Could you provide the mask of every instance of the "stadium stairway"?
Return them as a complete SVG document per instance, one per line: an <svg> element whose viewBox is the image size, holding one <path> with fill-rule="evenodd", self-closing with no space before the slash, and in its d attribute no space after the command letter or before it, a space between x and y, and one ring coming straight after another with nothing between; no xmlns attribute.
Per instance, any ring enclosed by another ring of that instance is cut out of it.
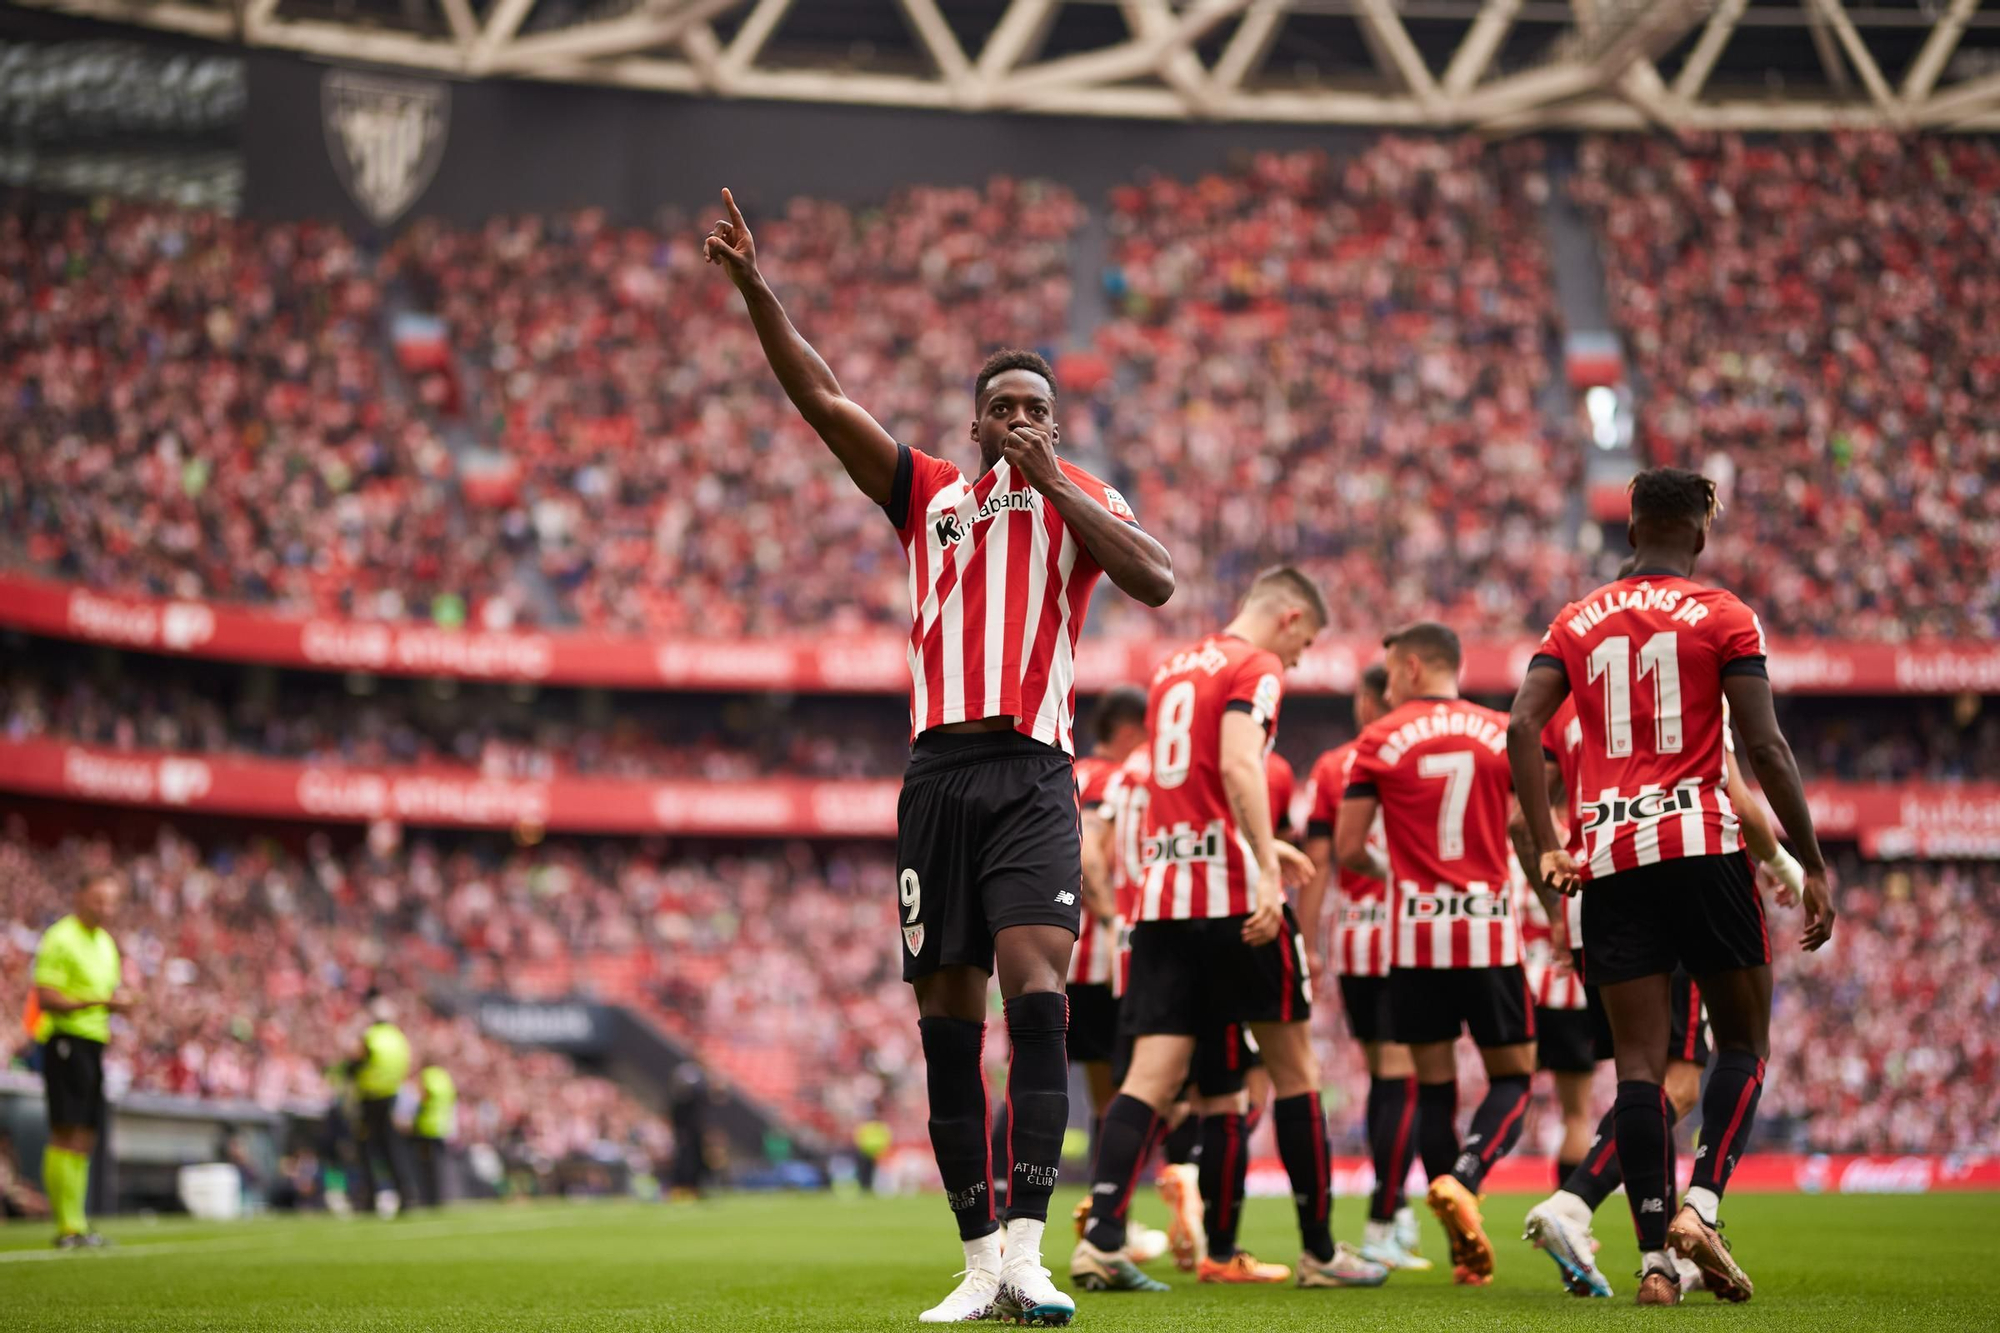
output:
<svg viewBox="0 0 2000 1333"><path fill-rule="evenodd" d="M507 991L518 998L559 1003L578 999L604 1006L617 1014L600 1060L603 1073L643 1102L665 1111L680 1086L681 1067L694 1060L727 1094L730 1109L724 1125L735 1151L757 1157L772 1129L810 1153L819 1153L839 1136L827 1113L801 1101L795 1094L813 1078L792 1048L742 1033L698 1032L658 995L660 977L654 954L637 950L555 956L523 962L509 973ZM700 989L710 984L721 971L720 961L703 955L675 961L675 981Z"/></svg>
<svg viewBox="0 0 2000 1333"><path fill-rule="evenodd" d="M1558 434L1573 437L1584 452L1586 486L1572 492L1565 516L1565 538L1574 544L1587 515L1586 496L1591 468L1600 461L1589 445L1583 414L1567 370L1569 347L1591 341L1615 345L1604 266L1593 227L1573 202L1569 182L1576 167L1572 143L1551 143L1547 164L1550 190L1542 205L1542 219L1561 323L1568 346L1547 348L1550 365L1557 368L1544 387L1539 405L1545 419Z"/></svg>

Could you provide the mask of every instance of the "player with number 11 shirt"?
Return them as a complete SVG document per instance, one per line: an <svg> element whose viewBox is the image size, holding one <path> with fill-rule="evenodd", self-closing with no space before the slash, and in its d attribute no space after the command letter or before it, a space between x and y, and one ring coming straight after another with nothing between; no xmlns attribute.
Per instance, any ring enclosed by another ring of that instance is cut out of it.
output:
<svg viewBox="0 0 2000 1333"><path fill-rule="evenodd" d="M1815 950L1831 936L1832 914L1823 865L1795 764L1775 719L1761 625L1736 596L1692 581L1717 505L1714 483L1695 472L1659 467L1633 479L1628 533L1635 556L1633 572L1565 608L1550 627L1516 697L1509 723L1509 755L1542 879L1553 889L1583 892L1583 961L1610 1021L1619 1081L1614 1113L1615 1141L1642 1253L1640 1304L1677 1304L1682 1292L1668 1248L1700 1268L1707 1288L1723 1300L1748 1300L1753 1286L1717 1233L1720 1196L1751 1132L1768 1053L1771 981L1769 932L1727 785L1725 698L1741 731L1763 791L1799 849L1807 923L1802 944ZM1708 1008L1716 1054L1703 1098L1702 1139L1686 1204L1675 1212L1672 1119L1663 1082L1669 1054L1670 978L1677 965L1691 973ZM1577 810L1583 842L1574 856L1557 841L1544 778L1542 732L1566 697L1574 697L1581 736Z"/></svg>

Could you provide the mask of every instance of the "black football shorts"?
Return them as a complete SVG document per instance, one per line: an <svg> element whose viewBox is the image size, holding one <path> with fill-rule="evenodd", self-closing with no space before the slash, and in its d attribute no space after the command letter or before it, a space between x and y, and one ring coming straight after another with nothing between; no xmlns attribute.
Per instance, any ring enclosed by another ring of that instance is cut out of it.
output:
<svg viewBox="0 0 2000 1333"><path fill-rule="evenodd" d="M1598 1020L1589 1009L1560 1009L1537 1005L1535 1013L1538 1070L1562 1073L1593 1073L1599 1059L1596 1040Z"/></svg>
<svg viewBox="0 0 2000 1333"><path fill-rule="evenodd" d="M1069 1009L1067 1052L1070 1063L1110 1062L1115 1057L1118 1032L1118 1001L1108 984L1071 983L1066 987Z"/></svg>
<svg viewBox="0 0 2000 1333"><path fill-rule="evenodd" d="M1682 967L1695 977L1768 964L1772 958L1764 910L1746 854L1740 852L1666 860L1588 881L1583 888L1583 936L1584 978L1589 985L1610 985L1647 976L1669 974Z"/></svg>
<svg viewBox="0 0 2000 1333"><path fill-rule="evenodd" d="M1396 1040L1406 1043L1430 1043L1454 1040L1465 1030L1481 1049L1525 1043L1536 1039L1535 1014L1523 969L1518 965L1459 968L1393 968L1389 981L1390 1007Z"/></svg>
<svg viewBox="0 0 2000 1333"><path fill-rule="evenodd" d="M1080 926L1080 820L1072 759L1065 752L1012 731L976 733L927 733L917 739L898 802L897 905L905 981L913 981L948 965L966 965L992 972L995 934L1011 926L1041 924L1060 926L1075 934Z"/></svg>
<svg viewBox="0 0 2000 1333"><path fill-rule="evenodd" d="M1365 1044L1396 1041L1390 1011L1389 978L1341 975L1339 985L1350 1031L1355 1039Z"/></svg>
<svg viewBox="0 0 2000 1333"><path fill-rule="evenodd" d="M1291 908L1286 906L1278 937L1264 945L1250 945L1241 938L1244 915L1186 920L1144 921L1133 926L1129 977L1120 1008L1121 1030L1135 1036L1168 1034L1201 1037L1220 1025L1266 1022L1298 1022L1310 1019L1310 985L1301 938Z"/></svg>
<svg viewBox="0 0 2000 1333"><path fill-rule="evenodd" d="M1698 988L1683 968L1672 973L1670 996L1671 1015L1668 1059L1684 1061L1706 1068L1711 1053L1705 1016ZM1609 1023L1597 987L1586 983L1594 1056L1598 1061L1614 1058L1614 1043ZM1573 950L1572 955L1580 975L1582 970L1581 950Z"/></svg>
<svg viewBox="0 0 2000 1333"><path fill-rule="evenodd" d="M44 1047L43 1064L48 1121L51 1126L86 1128L101 1132L105 1127L107 1112L103 1067L104 1044L96 1041L64 1034L54 1034Z"/></svg>

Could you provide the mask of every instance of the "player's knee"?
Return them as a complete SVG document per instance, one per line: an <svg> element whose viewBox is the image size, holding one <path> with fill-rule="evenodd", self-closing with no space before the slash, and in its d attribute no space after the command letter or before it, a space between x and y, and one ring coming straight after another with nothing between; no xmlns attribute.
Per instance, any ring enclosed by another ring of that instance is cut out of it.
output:
<svg viewBox="0 0 2000 1333"><path fill-rule="evenodd" d="M1416 1068L1408 1047L1399 1043L1376 1043L1364 1048L1371 1076L1386 1079L1403 1079L1415 1076Z"/></svg>
<svg viewBox="0 0 2000 1333"><path fill-rule="evenodd" d="M1664 1086L1677 1118L1687 1116L1697 1103L1700 1093L1700 1067L1690 1062L1675 1061L1670 1063L1665 1075Z"/></svg>
<svg viewBox="0 0 2000 1333"><path fill-rule="evenodd" d="M1536 1048L1533 1042L1522 1044L1489 1048L1482 1052L1484 1065L1490 1078L1532 1077L1535 1070Z"/></svg>
<svg viewBox="0 0 2000 1333"><path fill-rule="evenodd" d="M1759 1031L1733 1035L1726 1038L1717 1032L1714 1047L1718 1054L1725 1052L1737 1052L1749 1055L1761 1062L1768 1060L1770 1049L1768 1032Z"/></svg>

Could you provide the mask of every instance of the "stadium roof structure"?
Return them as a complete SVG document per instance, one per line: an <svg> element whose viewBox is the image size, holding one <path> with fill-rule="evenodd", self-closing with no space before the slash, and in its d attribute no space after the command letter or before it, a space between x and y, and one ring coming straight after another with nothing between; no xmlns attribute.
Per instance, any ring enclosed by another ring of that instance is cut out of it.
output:
<svg viewBox="0 0 2000 1333"><path fill-rule="evenodd" d="M1458 128L1497 133L1566 129L1993 131L2000 128L2000 8L1971 0L18 0L34 8L318 56L455 75L577 82L695 95L922 108L1188 120Z"/></svg>

